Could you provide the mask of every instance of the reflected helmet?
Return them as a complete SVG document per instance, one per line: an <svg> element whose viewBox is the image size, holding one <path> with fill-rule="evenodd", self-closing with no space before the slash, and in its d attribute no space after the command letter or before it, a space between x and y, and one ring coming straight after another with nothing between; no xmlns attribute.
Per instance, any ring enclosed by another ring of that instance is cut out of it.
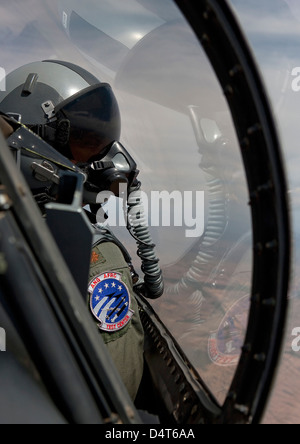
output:
<svg viewBox="0 0 300 444"><path fill-rule="evenodd" d="M47 61L30 63L17 69L9 74L6 79L6 91L0 91L0 111L12 117L30 128L67 157L75 159L73 147L89 152L91 156L99 154L105 147L120 139L121 127L120 113L117 101L110 85L101 82L85 69L71 63L53 60Z"/></svg>

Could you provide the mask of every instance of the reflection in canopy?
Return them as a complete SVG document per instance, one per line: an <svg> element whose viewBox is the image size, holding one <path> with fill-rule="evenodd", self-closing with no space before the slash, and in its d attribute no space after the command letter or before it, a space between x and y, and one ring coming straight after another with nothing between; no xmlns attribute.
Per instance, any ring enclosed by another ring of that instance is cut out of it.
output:
<svg viewBox="0 0 300 444"><path fill-rule="evenodd" d="M197 39L171 0L163 1L132 0L127 2L116 0L97 2L93 0L82 2L64 0L39 3L31 0L14 1L2 8L2 20L6 19L5 44L0 46L4 68L9 71L25 63L43 59L61 59L81 65L103 80L111 83L119 102L122 116L122 142L138 163L143 189L150 203L154 192L168 193L166 201L161 193L161 204L155 207L161 212L158 226L151 226L151 215L149 211L149 223L165 275L166 295L152 305L220 403L224 401L238 362L247 320L252 270L251 225L246 179L230 113L216 77ZM204 232L198 233L194 215L200 213L196 198L198 192L204 192ZM115 231L135 257L135 247L122 227L115 227ZM163 212L166 208L170 213L170 226L163 226ZM195 229L195 237L186 237L187 230ZM187 191L194 197L189 201L185 200ZM14 7L19 12L11 19ZM179 207L174 194L181 199ZM186 226L191 219L195 225ZM182 223L174 223L180 216ZM180 206L182 214L175 213Z"/></svg>

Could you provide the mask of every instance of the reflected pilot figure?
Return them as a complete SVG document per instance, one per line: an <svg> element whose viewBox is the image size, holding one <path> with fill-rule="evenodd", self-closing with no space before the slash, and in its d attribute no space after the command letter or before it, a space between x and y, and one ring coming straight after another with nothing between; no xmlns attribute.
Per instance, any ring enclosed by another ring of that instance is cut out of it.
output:
<svg viewBox="0 0 300 444"><path fill-rule="evenodd" d="M116 185L127 180L117 175L110 161L101 161L111 149L122 154L122 147L119 143L120 133L120 116L118 104L110 85L101 82L87 71L71 63L56 61L34 62L17 69L8 75L6 81L6 91L0 93L1 128L7 140L23 124L50 145L61 155L68 159L79 168L84 170L88 179L85 186L87 193L91 196L105 190L116 191ZM133 289L133 274L128 262L128 256L125 249L112 235L99 234L95 228L95 241L93 246L90 269L87 302L91 315L96 323L133 401L136 397L143 373L144 334ZM47 190L42 182L35 188L28 183L40 207L47 203L56 200L51 183ZM109 173L114 170L114 175Z"/></svg>

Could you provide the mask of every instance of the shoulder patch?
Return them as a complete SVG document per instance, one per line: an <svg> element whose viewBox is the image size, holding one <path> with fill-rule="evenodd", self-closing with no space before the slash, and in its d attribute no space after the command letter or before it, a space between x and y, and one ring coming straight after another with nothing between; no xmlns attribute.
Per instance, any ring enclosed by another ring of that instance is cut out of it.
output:
<svg viewBox="0 0 300 444"><path fill-rule="evenodd" d="M104 264L106 261L106 260L99 249L98 248L94 248L92 252L91 259L91 267L93 267L96 265L100 264Z"/></svg>
<svg viewBox="0 0 300 444"><path fill-rule="evenodd" d="M92 253L91 260L91 264L94 264L98 262L99 260L99 254L97 254L94 250Z"/></svg>
<svg viewBox="0 0 300 444"><path fill-rule="evenodd" d="M214 364L221 366L228 366L237 365L240 358L240 354L246 331L248 314L249 312L249 294L236 301L226 313L217 330L211 333L208 342L208 353L211 360Z"/></svg>
<svg viewBox="0 0 300 444"><path fill-rule="evenodd" d="M121 274L113 272L107 272L95 277L90 284L88 289L90 309L94 317L100 322L98 326L102 331L111 332L115 332L124 328L129 322L134 314L134 311L130 309L131 303L130 293L126 285L122 280Z"/></svg>

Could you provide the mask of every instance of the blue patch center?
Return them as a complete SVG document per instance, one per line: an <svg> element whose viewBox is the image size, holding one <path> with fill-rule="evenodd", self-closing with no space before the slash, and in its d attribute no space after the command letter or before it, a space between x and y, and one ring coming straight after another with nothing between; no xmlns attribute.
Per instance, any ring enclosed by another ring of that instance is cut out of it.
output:
<svg viewBox="0 0 300 444"><path fill-rule="evenodd" d="M111 278L112 279L107 279L99 283L94 289L91 298L91 309L95 317L103 324L111 324L111 325L120 323L127 315L130 308L130 299L128 291L124 284L119 280Z"/></svg>

